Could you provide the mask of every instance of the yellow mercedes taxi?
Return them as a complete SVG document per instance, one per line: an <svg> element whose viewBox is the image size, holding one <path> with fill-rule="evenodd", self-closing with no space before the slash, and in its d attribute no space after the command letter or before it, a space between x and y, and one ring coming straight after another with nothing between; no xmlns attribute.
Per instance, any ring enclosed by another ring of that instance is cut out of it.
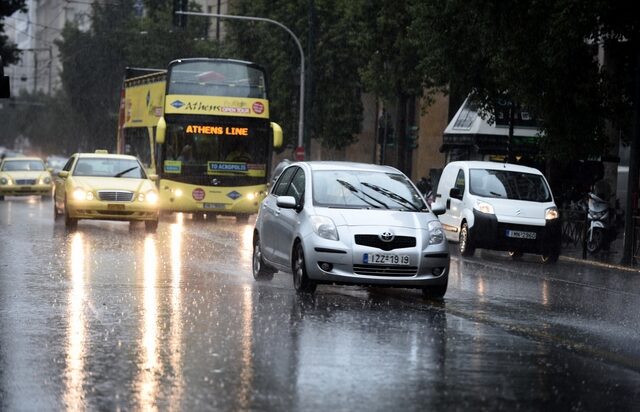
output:
<svg viewBox="0 0 640 412"><path fill-rule="evenodd" d="M159 210L158 191L153 180L156 176L148 177L143 167L135 156L110 154L105 151L97 151L93 153L76 153L71 157L55 179L54 204L54 215L56 220L64 216L65 226L69 229L75 229L79 219L113 220L135 222L144 220L147 232L155 232L158 225Z"/></svg>
<svg viewBox="0 0 640 412"><path fill-rule="evenodd" d="M52 188L52 178L42 159L35 157L17 157L13 158L4 158L0 164L0 201L4 200L4 196L23 196L38 195L45 199L51 198Z"/></svg>

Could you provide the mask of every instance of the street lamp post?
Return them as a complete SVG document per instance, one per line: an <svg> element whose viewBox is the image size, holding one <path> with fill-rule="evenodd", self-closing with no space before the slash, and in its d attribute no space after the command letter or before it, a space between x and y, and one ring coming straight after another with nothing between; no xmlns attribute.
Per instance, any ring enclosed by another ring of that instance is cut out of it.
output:
<svg viewBox="0 0 640 412"><path fill-rule="evenodd" d="M304 53L300 41L290 29L281 23L271 19L259 17L246 16L230 15L215 13L190 12L180 11L176 11L175 14L209 17L225 18L230 19L253 21L260 21L274 24L285 30L294 40L298 48L300 56L300 85L299 108L298 137L298 147L304 147L304 142L303 134L304 128L304 95L305 73L305 64Z"/></svg>

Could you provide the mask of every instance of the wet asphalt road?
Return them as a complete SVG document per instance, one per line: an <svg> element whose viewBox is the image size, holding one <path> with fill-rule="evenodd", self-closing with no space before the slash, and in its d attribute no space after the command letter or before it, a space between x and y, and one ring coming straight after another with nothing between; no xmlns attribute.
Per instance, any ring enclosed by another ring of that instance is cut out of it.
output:
<svg viewBox="0 0 640 412"><path fill-rule="evenodd" d="M449 291L443 301L428 301L416 290L320 286L314 298L300 298L294 293L289 274L278 273L272 282L255 282L251 275L251 224L237 224L233 218L201 223L179 215L163 219L156 235L147 235L142 225L130 229L127 223L81 221L76 233L67 233L62 222L53 223L52 203L35 199L7 198L0 208L0 410L246 410L269 411L304 410L340 411L471 410L543 410L637 410L640 403L640 274L564 262L551 266L542 265L534 255L515 263L501 253L480 252L470 260L452 256Z"/></svg>

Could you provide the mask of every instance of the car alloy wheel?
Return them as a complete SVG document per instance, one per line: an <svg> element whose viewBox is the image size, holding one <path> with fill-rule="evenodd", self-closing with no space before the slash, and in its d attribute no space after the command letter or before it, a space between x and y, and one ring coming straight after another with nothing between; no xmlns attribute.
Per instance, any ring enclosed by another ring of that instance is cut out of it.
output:
<svg viewBox="0 0 640 412"><path fill-rule="evenodd" d="M78 219L74 218L71 218L69 215L66 198L65 197L64 208L65 227L70 230L75 230L77 227Z"/></svg>
<svg viewBox="0 0 640 412"><path fill-rule="evenodd" d="M261 251L260 242L259 238L256 236L253 247L252 272L255 280L272 280L274 273L265 264L263 260Z"/></svg>
<svg viewBox="0 0 640 412"><path fill-rule="evenodd" d="M293 262L293 266L292 264L294 287L298 293L314 293L316 286L316 282L308 278L303 248L301 243L297 242L294 247Z"/></svg>
<svg viewBox="0 0 640 412"><path fill-rule="evenodd" d="M471 242L468 225L465 221L461 227L459 239L459 251L462 256L473 256L474 252L475 252L475 248L471 246Z"/></svg>

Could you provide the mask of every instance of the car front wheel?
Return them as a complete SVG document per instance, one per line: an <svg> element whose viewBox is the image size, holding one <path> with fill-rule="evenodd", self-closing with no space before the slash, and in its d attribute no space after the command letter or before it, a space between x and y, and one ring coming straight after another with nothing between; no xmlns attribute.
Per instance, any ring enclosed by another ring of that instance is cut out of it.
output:
<svg viewBox="0 0 640 412"><path fill-rule="evenodd" d="M66 199L65 200L64 207L65 227L70 230L75 230L77 227L78 219L70 217L68 210Z"/></svg>
<svg viewBox="0 0 640 412"><path fill-rule="evenodd" d="M274 271L265 265L262 255L260 243L260 239L256 236L253 247L252 272L255 280L271 280L274 275Z"/></svg>
<svg viewBox="0 0 640 412"><path fill-rule="evenodd" d="M461 227L459 238L459 251L462 256L473 256L475 251L475 247L473 247L470 236L470 233L467 222L464 222Z"/></svg>
<svg viewBox="0 0 640 412"><path fill-rule="evenodd" d="M293 261L292 265L294 288L299 293L305 293L314 294L317 285L315 281L309 279L306 269L306 263L303 248L301 243L298 241L294 247Z"/></svg>

